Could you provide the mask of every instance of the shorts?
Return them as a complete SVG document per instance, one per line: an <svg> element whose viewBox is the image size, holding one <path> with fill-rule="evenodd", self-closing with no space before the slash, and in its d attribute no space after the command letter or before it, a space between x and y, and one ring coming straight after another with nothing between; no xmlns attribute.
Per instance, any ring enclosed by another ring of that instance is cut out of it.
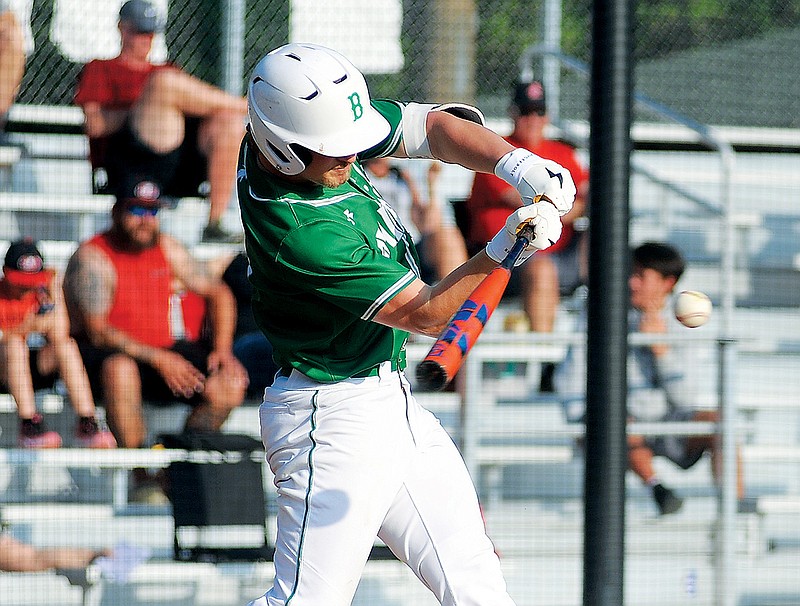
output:
<svg viewBox="0 0 800 606"><path fill-rule="evenodd" d="M689 438L684 436L650 436L645 439L646 446L652 450L655 455L665 457L684 470L692 467L702 458L703 449L696 449L690 450L688 444ZM661 421L666 422L688 422L692 420L695 414L693 410L677 409L669 412Z"/></svg>
<svg viewBox="0 0 800 606"><path fill-rule="evenodd" d="M195 406L202 402L202 394L196 394L190 398L174 395L161 376L153 367L145 363L137 361L142 387L142 399L157 405L166 405L176 402L182 402ZM104 396L102 382L102 367L106 359L113 355L119 354L118 350L107 348L98 348L87 342L79 341L78 346L91 383L92 391L96 400L102 401ZM189 361L204 374L207 374L207 359L211 350L209 346L201 342L178 341L168 349L179 354Z"/></svg>
<svg viewBox="0 0 800 606"><path fill-rule="evenodd" d="M47 374L42 374L39 369L38 359L40 351L37 349L31 349L29 355L32 383L35 391L49 389L53 388L58 378L57 370ZM4 382L0 381L0 393L9 393L8 387Z"/></svg>
<svg viewBox="0 0 800 606"><path fill-rule="evenodd" d="M101 156L93 168L105 168L107 175L107 183L103 186L96 186L96 193L103 193L128 195L135 185L142 181L151 181L160 186L163 195L177 198L202 196L201 185L207 180L207 161L198 148L198 132L201 121L199 118L186 118L186 123L184 139L180 146L174 150L163 154L154 152L137 138L127 120L121 129L107 138L102 147L102 152L95 153L92 157Z"/></svg>

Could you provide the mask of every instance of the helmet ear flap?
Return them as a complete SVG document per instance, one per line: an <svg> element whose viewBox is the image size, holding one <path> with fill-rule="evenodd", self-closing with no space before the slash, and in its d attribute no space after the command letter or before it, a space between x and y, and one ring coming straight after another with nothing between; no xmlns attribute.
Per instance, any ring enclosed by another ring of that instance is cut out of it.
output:
<svg viewBox="0 0 800 606"><path fill-rule="evenodd" d="M269 137L264 136L260 145L254 137L257 147L262 153L273 167L281 173L286 175L293 176L299 174L310 164L312 157L310 151L296 144L284 144L283 148L279 147L272 142Z"/></svg>
<svg viewBox="0 0 800 606"><path fill-rule="evenodd" d="M298 160L304 165L303 170L309 166L313 160L313 156L312 151L298 144L294 143L289 145L290 150L294 153Z"/></svg>

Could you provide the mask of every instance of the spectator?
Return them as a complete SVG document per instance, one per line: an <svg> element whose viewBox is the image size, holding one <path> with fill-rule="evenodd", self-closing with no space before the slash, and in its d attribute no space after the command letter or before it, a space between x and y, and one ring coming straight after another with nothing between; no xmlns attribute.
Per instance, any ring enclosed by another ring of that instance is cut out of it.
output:
<svg viewBox="0 0 800 606"><path fill-rule="evenodd" d="M630 347L628 359L628 417L630 421L657 422L705 421L718 422L717 410L696 410L697 380L695 373L700 365L697 356L697 345L683 346L676 344L653 344ZM649 242L636 247L633 252L632 271L629 281L631 309L629 319L629 331L649 334L679 331L682 327L672 315L671 295L685 268L683 257L678 250L668 244ZM642 436L628 435L628 461L630 469L650 488L661 515L677 512L682 507L682 499L663 483L654 470L653 456L665 456L683 469L688 469L698 462L706 451L711 454L714 479L719 483L720 459L714 436ZM583 421L586 356L583 348L570 347L567 357L557 371L555 379L563 398L567 418L571 421ZM742 498L744 494L740 464L738 470L738 497Z"/></svg>
<svg viewBox="0 0 800 606"><path fill-rule="evenodd" d="M248 278L249 264L245 253L241 252L231 257L227 255L215 260L210 268L213 275L219 275L231 290L236 300L237 318L233 349L233 353L246 369L249 379L247 394L249 398L263 398L265 388L272 384L275 374L279 369L273 358L272 345L256 324L251 302L252 286Z"/></svg>
<svg viewBox="0 0 800 606"><path fill-rule="evenodd" d="M437 189L438 179L441 172L441 163L434 161L430 164L427 175L428 193L427 200L423 198L412 177L406 171L391 163L389 158L382 157L368 160L364 164L368 172L370 180L381 195L396 212L415 244L420 256L422 278L431 281L438 281L467 260L466 245L462 235L456 226L452 207L442 206Z"/></svg>
<svg viewBox="0 0 800 606"><path fill-rule="evenodd" d="M16 97L24 73L26 57L24 36L23 29L18 17L12 8L9 0L0 0L0 140L3 136L8 112Z"/></svg>
<svg viewBox="0 0 800 606"><path fill-rule="evenodd" d="M426 248L430 250L436 270L436 279L439 280L464 263L468 258L467 246L462 233L457 225L453 206L441 199L438 187L442 169L442 162L432 161L427 172L428 198L427 210L425 217Z"/></svg>
<svg viewBox="0 0 800 606"><path fill-rule="evenodd" d="M95 415L95 408L86 371L82 363L76 342L69 335L69 322L60 286L53 271L45 268L42 256L34 242L28 239L12 243L6 254L0 284L0 390L10 393L16 401L20 422L18 442L22 448L58 448L63 441L58 433L46 429L42 415L36 411L35 390L52 388L59 375L65 383L70 402L79 418L74 436L79 446L91 448L113 448L116 444L111 433L99 425ZM29 348L29 339L35 335L41 335L45 343L39 348Z"/></svg>
<svg viewBox="0 0 800 606"><path fill-rule="evenodd" d="M546 139L544 131L548 122L544 89L539 81L517 83L509 112L513 121L513 132L505 139L515 146L525 148L542 157L556 161L571 172L578 192L573 208L562 218L563 228L562 237L553 247L538 253L516 272L508 289L509 293L521 293L530 329L536 332L553 332L561 293L574 291L585 279L585 244L575 228L575 220L583 216L588 192L588 175L576 156L574 148L562 142ZM503 223L510 209L518 208L522 203L519 193L506 182L492 174L476 173L471 192L466 204L469 221L468 248L472 251L482 248ZM551 392L554 365L546 362L542 368L541 391Z"/></svg>
<svg viewBox="0 0 800 606"><path fill-rule="evenodd" d="M111 550L104 549L100 550L88 548L62 547L52 547L38 548L17 539L5 532L0 532L0 571L17 572L41 572L51 570L61 570L85 568L101 557L110 557L112 554Z"/></svg>
<svg viewBox="0 0 800 606"><path fill-rule="evenodd" d="M202 235L203 241L226 241L241 240L241 236L228 234L221 228L221 219L233 195L238 147L244 132L246 99L229 94L184 72L172 64L154 65L148 59L155 33L164 30L163 20L149 0L128 0L120 10L121 52L111 60L94 60L84 66L78 84L74 102L84 110L86 133L89 137L92 166L106 169L109 190L112 194L129 189L132 182L149 181L156 182L166 195L178 197L197 194L197 189L205 176L201 167L205 166L209 187L209 218Z"/></svg>
<svg viewBox="0 0 800 606"><path fill-rule="evenodd" d="M81 244L69 262L65 277L65 291L76 337L97 397L102 399L107 411L109 424L121 445L127 448L143 447L147 436L142 413L143 398L154 404L184 401L193 407L186 421L185 430L218 431L233 408L241 405L247 385L247 374L232 353L235 322L235 302L229 289L205 270L176 239L159 232L158 214L161 204L157 187L153 183L143 182L126 195L119 197L112 209L112 223L110 229ZM181 320L183 309L173 287L176 282L206 299L210 332L209 339L187 340L186 327ZM153 492L145 474L137 472L133 475L144 492Z"/></svg>

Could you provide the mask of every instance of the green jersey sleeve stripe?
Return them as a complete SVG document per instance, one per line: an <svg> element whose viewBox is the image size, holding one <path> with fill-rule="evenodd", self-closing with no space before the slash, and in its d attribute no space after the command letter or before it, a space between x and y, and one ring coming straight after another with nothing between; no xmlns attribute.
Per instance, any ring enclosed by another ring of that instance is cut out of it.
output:
<svg viewBox="0 0 800 606"><path fill-rule="evenodd" d="M416 276L411 270L388 288L381 296L372 303L361 317L362 320L371 321L374 316L383 306L383 305L414 280Z"/></svg>

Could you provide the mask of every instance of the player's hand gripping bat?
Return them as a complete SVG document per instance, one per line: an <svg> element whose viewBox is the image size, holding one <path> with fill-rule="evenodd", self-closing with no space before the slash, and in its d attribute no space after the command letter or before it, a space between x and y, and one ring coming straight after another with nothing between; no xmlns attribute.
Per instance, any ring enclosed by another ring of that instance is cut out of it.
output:
<svg viewBox="0 0 800 606"><path fill-rule="evenodd" d="M419 388L423 391L437 391L443 389L459 370L465 357L472 347L501 299L509 281L514 264L534 236L533 227L528 222L519 229L515 243L498 267L492 270L474 290L454 315L443 332L417 367L416 376Z"/></svg>

